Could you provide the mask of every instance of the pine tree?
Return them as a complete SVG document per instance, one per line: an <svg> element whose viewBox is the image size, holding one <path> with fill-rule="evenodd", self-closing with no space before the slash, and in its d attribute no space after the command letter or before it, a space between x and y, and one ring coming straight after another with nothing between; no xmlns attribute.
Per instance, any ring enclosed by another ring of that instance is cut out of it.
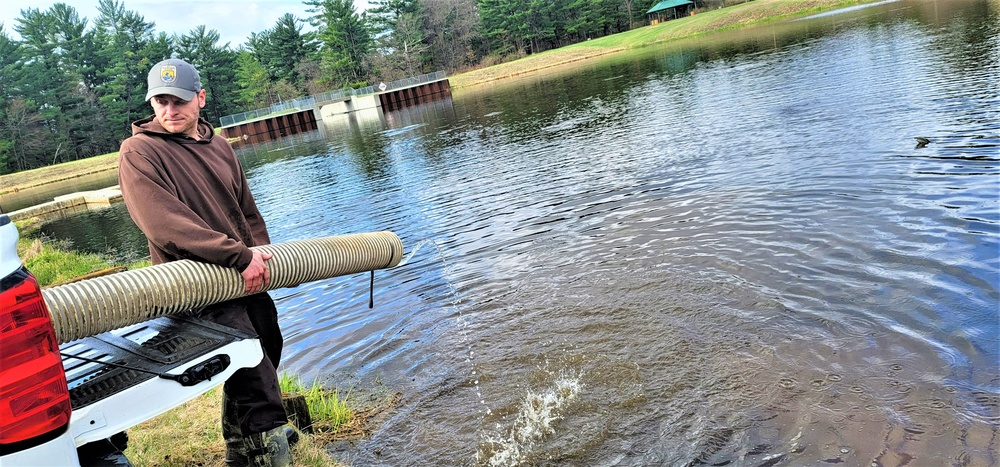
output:
<svg viewBox="0 0 1000 467"><path fill-rule="evenodd" d="M238 102L240 91L236 78L237 62L237 53L228 49L229 44L219 45L220 34L214 30L208 30L202 24L176 40L179 58L186 60L198 69L203 88L207 90L207 103L200 115L214 125L218 125L221 117L237 113L241 108Z"/></svg>
<svg viewBox="0 0 1000 467"><path fill-rule="evenodd" d="M356 13L352 0L310 0L305 3L313 7L307 12L314 13L311 21L318 29L317 36L320 42L319 57L324 80L332 86L339 86L359 84L369 76L365 71L365 61L373 46L372 29L366 15Z"/></svg>
<svg viewBox="0 0 1000 467"><path fill-rule="evenodd" d="M379 35L386 34L390 34L395 31L397 22L402 16L418 14L421 7L420 3L416 0L379 0L372 2L368 2L373 6L367 10L371 17L373 30Z"/></svg>
<svg viewBox="0 0 1000 467"><path fill-rule="evenodd" d="M299 85L302 80L296 71L296 66L311 54L315 52L315 47L302 32L304 21L287 13L278 19L272 31L272 44L277 54L277 60L273 63L277 70L277 77L293 85Z"/></svg>
<svg viewBox="0 0 1000 467"><path fill-rule="evenodd" d="M238 102L247 110L266 107L269 103L269 93L270 81L266 69L250 51L244 48L238 52L236 76L240 87Z"/></svg>
<svg viewBox="0 0 1000 467"><path fill-rule="evenodd" d="M29 109L37 110L47 131L42 134L30 133L37 136L42 141L23 141L23 157L27 167L31 168L74 159L77 152L74 143L85 140L87 131L91 129L93 120L80 120L81 109L85 104L86 85L75 54L86 20L81 21L72 9L64 4L57 4L48 11L43 12L35 8L24 9L15 30L23 37L24 77L22 91Z"/></svg>
<svg viewBox="0 0 1000 467"><path fill-rule="evenodd" d="M0 175L26 169L26 165L24 144L25 137L24 132L30 129L39 129L40 118L35 111L31 109L20 95L20 82L22 78L21 61L21 48L20 43L11 39L2 28L4 24L0 23ZM25 121L26 111L35 114L34 123Z"/></svg>
<svg viewBox="0 0 1000 467"><path fill-rule="evenodd" d="M297 87L302 87L303 79L297 71L299 64L307 59L316 49L306 35L302 33L303 23L291 14L287 13L278 19L273 28L257 33L252 33L247 44L247 49L265 69L270 80L276 82L282 81ZM284 96L288 98L296 96Z"/></svg>
<svg viewBox="0 0 1000 467"><path fill-rule="evenodd" d="M114 140L119 141L131 134L130 126L133 121L150 114L150 108L145 100L146 78L150 67L161 59L152 46L153 40L153 24L145 21L142 16L134 12L125 10L123 5L114 0L100 0L99 7L100 14L95 23L95 34L97 42L103 44L97 55L102 59L103 67L97 74L100 79L97 89L99 102L107 117L107 124Z"/></svg>

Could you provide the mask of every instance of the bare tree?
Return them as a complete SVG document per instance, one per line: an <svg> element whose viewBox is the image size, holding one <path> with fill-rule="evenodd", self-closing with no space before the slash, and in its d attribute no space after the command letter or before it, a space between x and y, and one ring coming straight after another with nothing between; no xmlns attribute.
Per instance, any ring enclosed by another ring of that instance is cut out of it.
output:
<svg viewBox="0 0 1000 467"><path fill-rule="evenodd" d="M424 32L421 27L421 18L415 14L407 13L398 17L395 25L394 38L395 54L400 55L408 77L423 73L422 67L424 60L424 52L429 48L424 43Z"/></svg>
<svg viewBox="0 0 1000 467"><path fill-rule="evenodd" d="M429 66L435 70L442 69L453 71L460 70L478 63L480 57L475 47L479 38L479 19L475 0L437 0L423 3L423 28L427 35L425 41L429 48Z"/></svg>
<svg viewBox="0 0 1000 467"><path fill-rule="evenodd" d="M15 98L10 101L5 113L5 118L0 122L5 138L9 143L4 151L0 151L0 156L6 164L6 172L16 172L39 166L32 159L38 158L45 149L49 146L46 142L49 138L48 134L43 125L43 117L29 105L24 99Z"/></svg>

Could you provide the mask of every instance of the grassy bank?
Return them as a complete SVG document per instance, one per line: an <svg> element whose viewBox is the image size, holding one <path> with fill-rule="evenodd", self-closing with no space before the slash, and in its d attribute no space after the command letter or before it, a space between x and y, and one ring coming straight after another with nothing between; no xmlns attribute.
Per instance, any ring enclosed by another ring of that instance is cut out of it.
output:
<svg viewBox="0 0 1000 467"><path fill-rule="evenodd" d="M116 170L118 165L118 152L107 154L14 173L0 176L0 196L26 189L75 178Z"/></svg>
<svg viewBox="0 0 1000 467"><path fill-rule="evenodd" d="M876 0L756 0L722 9L703 12L695 15L599 38L532 55L513 61L466 72L449 78L452 88L458 88L486 83L492 81L521 75L561 65L617 52L700 35L767 22L795 18L827 10L871 2Z"/></svg>
<svg viewBox="0 0 1000 467"><path fill-rule="evenodd" d="M69 244L45 238L40 238L34 230L39 221L35 219L31 219L16 223L20 235L17 248L19 257L36 278L42 287L57 285L95 274L108 273L119 270L143 267L150 264L149 259L133 260L122 262L99 255L74 252Z"/></svg>
<svg viewBox="0 0 1000 467"><path fill-rule="evenodd" d="M532 55L501 64L469 71L448 78L453 89L477 85L500 79L522 75L552 67L626 50L733 28L802 16L826 10L864 3L870 3L875 0L756 0L726 8L704 12L691 16L596 39ZM37 169L0 176L0 195L45 184L117 169L117 152Z"/></svg>
<svg viewBox="0 0 1000 467"><path fill-rule="evenodd" d="M221 388L216 388L203 395L154 419L128 430L129 446L124 452L135 466L224 466L225 448L220 425L222 394ZM326 447L334 442L360 439L367 436L375 426L375 420L398 400L398 395L390 393L375 385L373 390L358 391L357 394L366 393L365 397L358 396L341 398L338 390L328 390L316 384L306 387L296 379L283 375L281 383L283 392L304 395L310 408L314 434L300 433L300 441L291 449L295 465L307 467L327 467L344 465L330 456Z"/></svg>

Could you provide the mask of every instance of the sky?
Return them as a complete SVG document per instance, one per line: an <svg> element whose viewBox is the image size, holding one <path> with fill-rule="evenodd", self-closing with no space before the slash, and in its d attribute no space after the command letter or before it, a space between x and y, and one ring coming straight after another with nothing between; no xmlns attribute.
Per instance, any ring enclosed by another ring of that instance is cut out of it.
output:
<svg viewBox="0 0 1000 467"><path fill-rule="evenodd" d="M252 32L260 32L274 26L278 18L288 12L303 20L308 20L307 6L300 0L270 0L264 1L230 0L173 1L151 0L119 0L126 10L134 11L143 16L145 21L155 23L154 31L181 35L187 33L199 25L204 25L209 30L215 29L220 35L220 45L229 42L233 49L244 43ZM88 30L92 28L97 15L98 0L31 0L23 1L1 0L0 5L0 20L7 35L15 39L21 39L14 29L22 9L36 8L42 11L48 10L54 3L64 3L75 8L80 17L88 19ZM359 12L368 4L363 0L354 0ZM303 31L311 30L311 26L305 24Z"/></svg>

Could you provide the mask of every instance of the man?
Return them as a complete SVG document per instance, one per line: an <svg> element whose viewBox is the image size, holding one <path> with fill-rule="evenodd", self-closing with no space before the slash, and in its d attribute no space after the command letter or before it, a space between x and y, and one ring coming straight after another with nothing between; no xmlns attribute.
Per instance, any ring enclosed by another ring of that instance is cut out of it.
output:
<svg viewBox="0 0 1000 467"><path fill-rule="evenodd" d="M198 115L206 103L206 91L202 88L198 71L191 64L179 59L168 59L155 64L149 73L146 100L150 102L155 115L133 122L133 135L122 142L119 157L119 182L129 214L147 238L153 264L183 259L206 262L238 270L244 279L247 297L207 307L198 315L203 318L259 336L265 356L257 367L240 369L224 385L222 424L227 446L226 462L230 465L286 465L290 463L285 414L276 372L283 344L274 303L264 290L270 279L267 262L272 256L249 248L270 243L266 226L250 191L245 175L231 146L224 138L216 136L213 127Z"/></svg>

